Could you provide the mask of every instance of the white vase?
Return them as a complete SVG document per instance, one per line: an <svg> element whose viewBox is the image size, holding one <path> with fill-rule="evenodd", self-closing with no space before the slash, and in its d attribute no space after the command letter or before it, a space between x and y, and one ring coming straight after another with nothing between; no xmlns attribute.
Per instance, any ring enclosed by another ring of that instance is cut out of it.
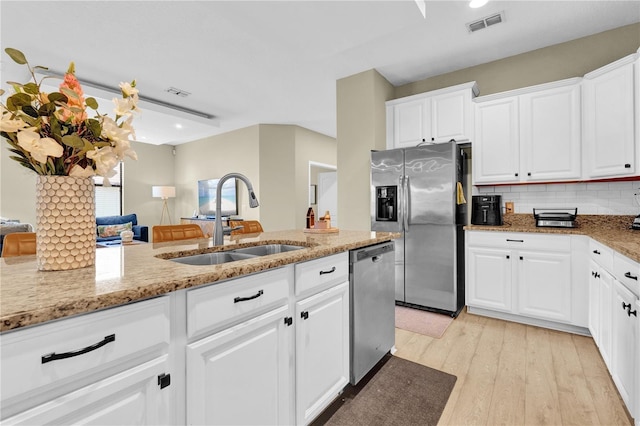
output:
<svg viewBox="0 0 640 426"><path fill-rule="evenodd" d="M38 175L36 185L36 254L38 269L42 271L54 271L76 269L95 265L96 235L95 208L95 189L92 177L81 178L68 176L46 175Z"/></svg>

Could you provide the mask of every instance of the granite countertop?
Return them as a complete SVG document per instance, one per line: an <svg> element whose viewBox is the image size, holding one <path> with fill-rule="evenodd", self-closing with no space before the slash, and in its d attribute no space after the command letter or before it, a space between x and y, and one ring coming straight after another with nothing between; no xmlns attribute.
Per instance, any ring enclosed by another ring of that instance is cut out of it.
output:
<svg viewBox="0 0 640 426"><path fill-rule="evenodd" d="M241 235L225 238L225 250L260 243L280 243L306 245L304 249L218 265L194 266L174 262L164 259L178 256L221 250L212 245L211 238L152 244L137 244L96 249L96 266L69 271L47 272L38 271L35 255L5 258L0 259L0 332L115 306L213 282L220 281L293 263L301 262L398 238L399 234L384 232L350 231L328 234L310 234L298 230Z"/></svg>
<svg viewBox="0 0 640 426"><path fill-rule="evenodd" d="M504 225L498 226L468 225L463 229L470 230L514 232L526 232L556 234L569 234L586 235L635 261L640 263L640 230L633 230L629 228L635 216L613 215L577 215L577 228L560 228L536 227L534 218L532 214L508 214L503 216Z"/></svg>

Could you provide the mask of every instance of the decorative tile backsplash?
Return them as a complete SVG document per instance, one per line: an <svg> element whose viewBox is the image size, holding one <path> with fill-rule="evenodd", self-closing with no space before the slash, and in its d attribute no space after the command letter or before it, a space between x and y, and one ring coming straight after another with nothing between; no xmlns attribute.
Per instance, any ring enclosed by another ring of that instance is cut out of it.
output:
<svg viewBox="0 0 640 426"><path fill-rule="evenodd" d="M502 195L502 202L510 201L514 202L515 213L532 213L532 208L578 208L578 214L640 215L640 179L635 181L617 182L578 183L562 184L511 185L473 187L473 195L493 194Z"/></svg>

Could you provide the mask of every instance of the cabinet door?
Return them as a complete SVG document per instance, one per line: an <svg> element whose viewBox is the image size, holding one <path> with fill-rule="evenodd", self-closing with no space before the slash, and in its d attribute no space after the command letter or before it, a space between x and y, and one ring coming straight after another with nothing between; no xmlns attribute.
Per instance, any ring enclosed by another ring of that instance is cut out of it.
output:
<svg viewBox="0 0 640 426"><path fill-rule="evenodd" d="M553 253L523 250L517 253L517 257L514 261L518 262L518 313L529 316L543 319L566 322L571 322L572 318L571 301L571 253Z"/></svg>
<svg viewBox="0 0 640 426"><path fill-rule="evenodd" d="M70 393L4 420L4 424L28 425L41 424L82 424L125 425L150 425L171 424L173 404L175 397L172 393L173 388L170 384L162 389L158 381L161 375L169 373L168 355L161 357Z"/></svg>
<svg viewBox="0 0 640 426"><path fill-rule="evenodd" d="M431 97L431 133L432 141L438 143L447 142L453 139L457 140L470 139L473 131L472 114L471 92L468 88L467 90L448 93Z"/></svg>
<svg viewBox="0 0 640 426"><path fill-rule="evenodd" d="M302 300L296 304L295 320L296 324L296 424L302 425L310 423L339 394L349 381L349 310L348 281Z"/></svg>
<svg viewBox="0 0 640 426"><path fill-rule="evenodd" d="M431 130L429 126L430 108L430 104L428 99L420 99L399 104L394 106L394 148L414 147L421 142L431 134Z"/></svg>
<svg viewBox="0 0 640 426"><path fill-rule="evenodd" d="M466 302L468 306L487 308L507 312L512 312L512 294L511 251L507 250L483 248L468 248L468 266L467 277Z"/></svg>
<svg viewBox="0 0 640 426"><path fill-rule="evenodd" d="M600 346L600 281L600 269L596 262L591 259L589 269L589 284L588 282L589 293L588 328L596 344Z"/></svg>
<svg viewBox="0 0 640 426"><path fill-rule="evenodd" d="M599 310L600 314L599 337L599 342L598 344L602 358L609 369L611 369L612 322L613 292L613 276L605 270L600 268L599 287Z"/></svg>
<svg viewBox="0 0 640 426"><path fill-rule="evenodd" d="M584 91L583 118L585 132L584 137L587 153L586 166L586 176L591 177L629 176L634 175L638 167L635 163L636 153L634 129L634 121L636 112L634 108L634 87L633 62L591 79L585 78L583 85Z"/></svg>
<svg viewBox="0 0 640 426"><path fill-rule="evenodd" d="M237 424L290 424L289 408L290 347L291 329L285 321L289 311L286 305L272 311L197 341L188 345L186 350L187 374L186 396L188 424L228 425Z"/></svg>
<svg viewBox="0 0 640 426"><path fill-rule="evenodd" d="M615 278L613 283L614 289L613 305L612 360L612 377L623 400L633 417L634 412L635 392L635 375L638 362L636 351L637 330L638 324L637 317L638 313L635 309L638 298L620 283ZM635 311L635 315L630 314Z"/></svg>
<svg viewBox="0 0 640 426"><path fill-rule="evenodd" d="M545 90L520 96L520 121L521 163L522 181L551 181L577 179L581 177L581 119L580 86L575 85Z"/></svg>
<svg viewBox="0 0 640 426"><path fill-rule="evenodd" d="M474 184L503 183L520 182L519 155L518 97L511 97L476 104L475 113L475 134L473 156L473 170Z"/></svg>

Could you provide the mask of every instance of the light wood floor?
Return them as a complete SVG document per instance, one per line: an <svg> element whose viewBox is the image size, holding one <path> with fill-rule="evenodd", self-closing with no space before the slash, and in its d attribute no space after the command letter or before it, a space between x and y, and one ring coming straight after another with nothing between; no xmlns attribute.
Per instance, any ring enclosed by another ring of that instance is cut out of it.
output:
<svg viewBox="0 0 640 426"><path fill-rule="evenodd" d="M440 420L439 425L630 425L631 420L592 338L478 316L463 311L451 324L442 338L437 339L396 328L396 356L410 360L457 376L457 381Z"/></svg>

